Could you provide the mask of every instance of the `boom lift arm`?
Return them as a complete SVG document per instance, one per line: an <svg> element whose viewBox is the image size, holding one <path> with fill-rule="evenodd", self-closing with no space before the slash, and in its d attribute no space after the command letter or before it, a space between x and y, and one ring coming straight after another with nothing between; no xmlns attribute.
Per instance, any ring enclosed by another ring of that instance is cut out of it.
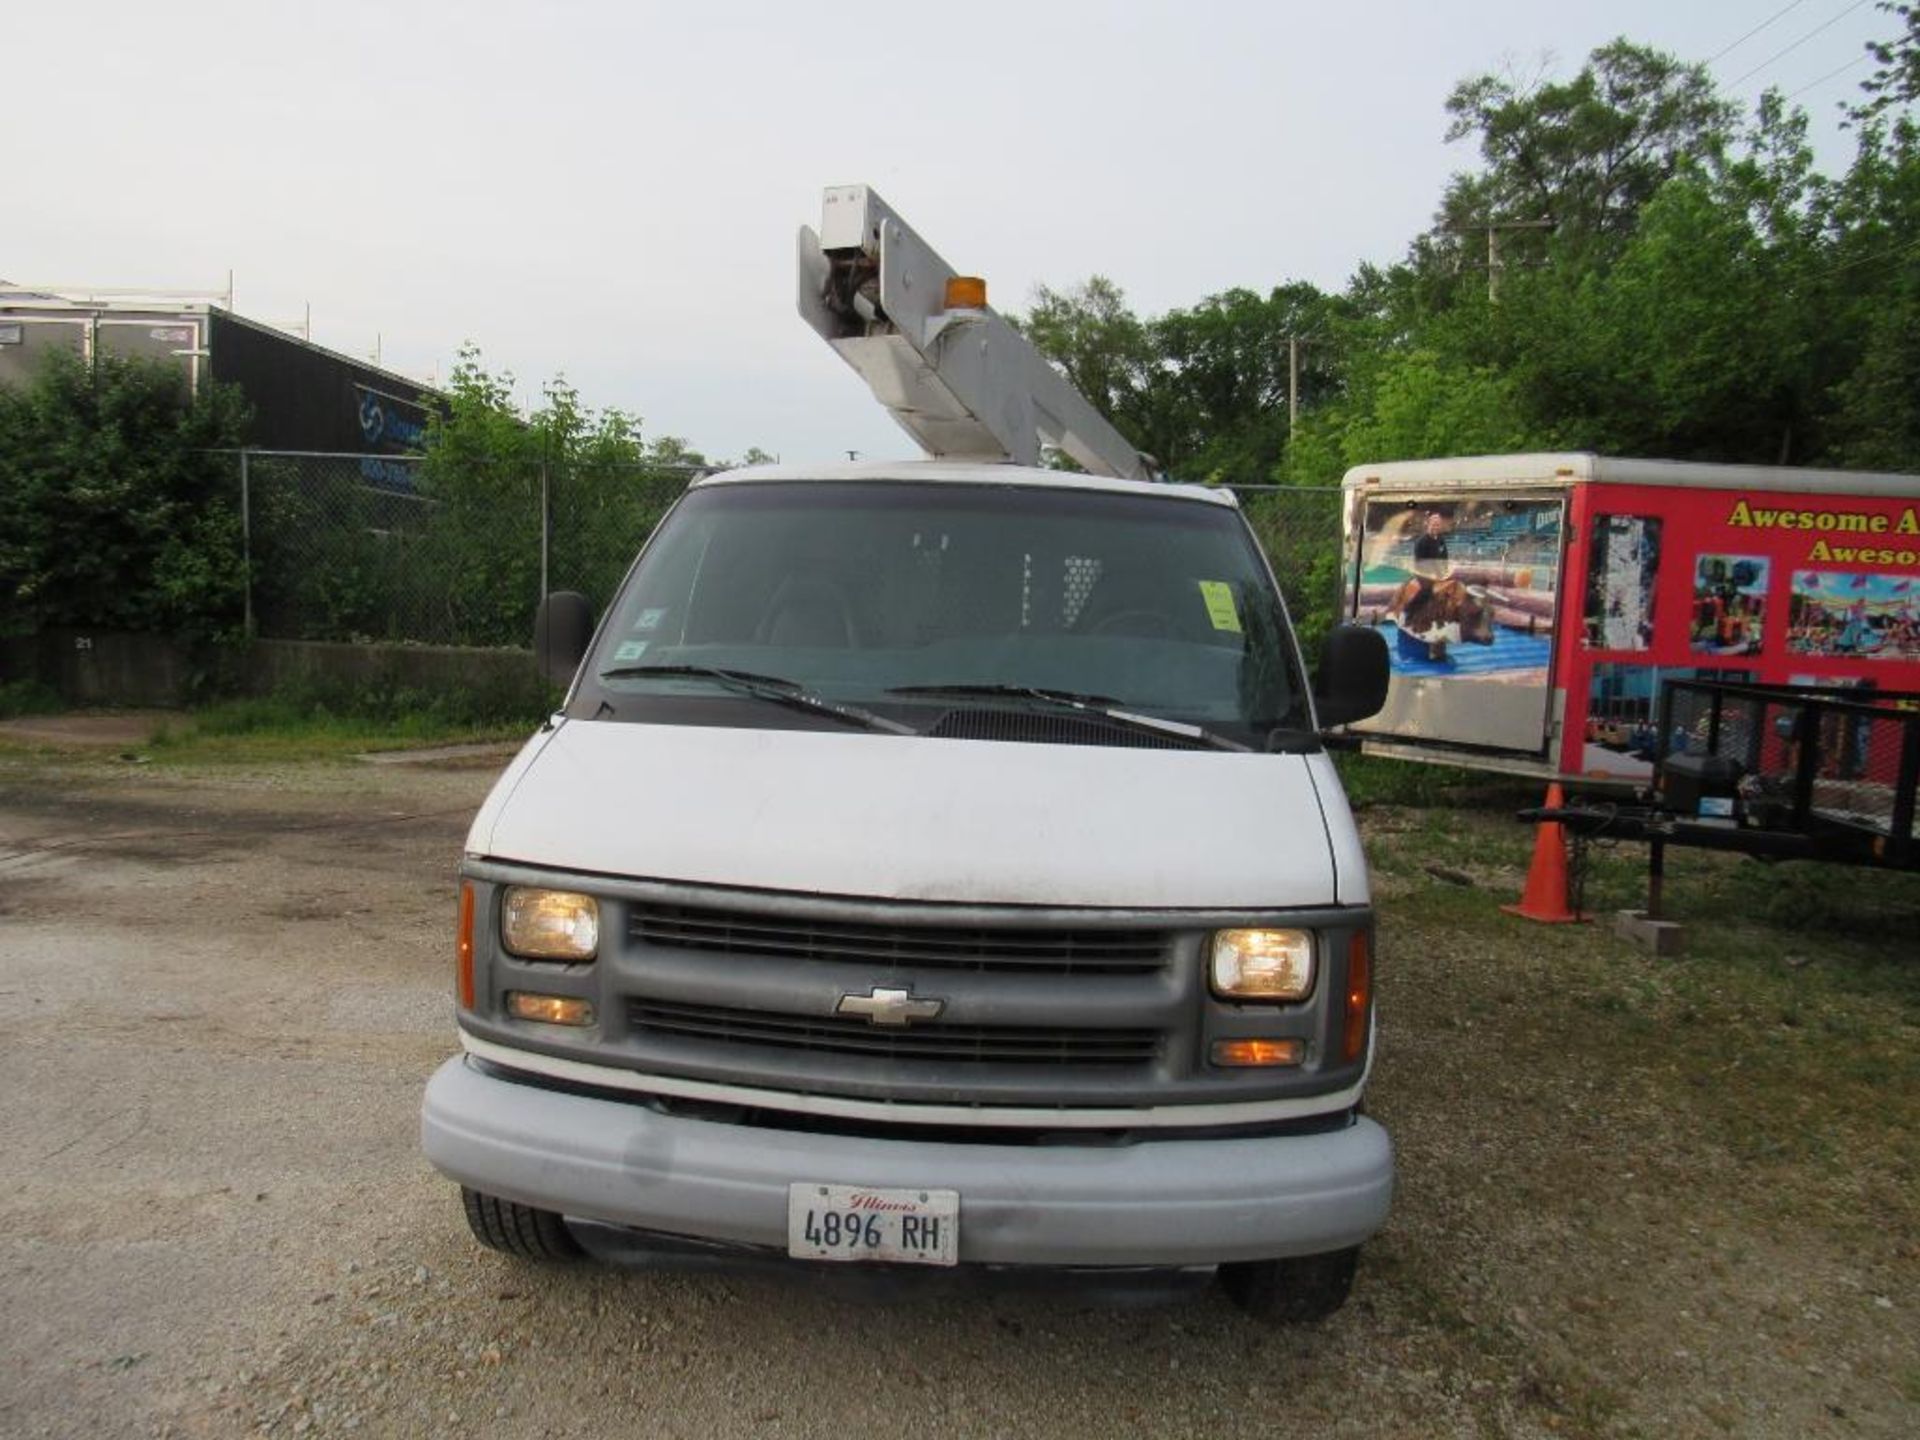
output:
<svg viewBox="0 0 1920 1440"><path fill-rule="evenodd" d="M1155 468L1013 326L985 305L984 284L959 275L870 188L856 185L826 188L820 233L802 226L798 239L799 311L868 384L876 397L929 456L1038 464L1043 444L1056 447L1095 475L1155 479Z"/></svg>

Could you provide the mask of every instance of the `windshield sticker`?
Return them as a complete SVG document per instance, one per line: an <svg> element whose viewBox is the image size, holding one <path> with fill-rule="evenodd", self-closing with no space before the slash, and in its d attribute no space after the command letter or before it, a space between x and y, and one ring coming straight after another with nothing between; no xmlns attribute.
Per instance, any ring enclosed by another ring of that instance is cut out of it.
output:
<svg viewBox="0 0 1920 1440"><path fill-rule="evenodd" d="M631 628L635 630L652 630L658 627L666 612L665 607L644 609L640 611Z"/></svg>
<svg viewBox="0 0 1920 1440"><path fill-rule="evenodd" d="M1238 633L1242 630L1231 585L1225 582L1203 580L1198 583L1213 629Z"/></svg>
<svg viewBox="0 0 1920 1440"><path fill-rule="evenodd" d="M649 641L624 641L617 647L613 658L616 663L625 663L635 661L641 658L648 648Z"/></svg>

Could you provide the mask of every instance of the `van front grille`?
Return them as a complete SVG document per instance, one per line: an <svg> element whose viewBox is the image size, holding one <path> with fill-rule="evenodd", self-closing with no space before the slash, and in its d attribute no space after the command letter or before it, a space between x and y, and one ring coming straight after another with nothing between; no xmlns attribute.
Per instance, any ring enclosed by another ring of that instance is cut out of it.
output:
<svg viewBox="0 0 1920 1440"><path fill-rule="evenodd" d="M954 1025L934 1023L896 1029L874 1025L864 1019L670 1003L649 999L632 999L627 1009L630 1028L655 1035L890 1059L947 1063L984 1062L1055 1066L1140 1065L1158 1057L1161 1036L1157 1030Z"/></svg>
<svg viewBox="0 0 1920 1440"><path fill-rule="evenodd" d="M629 939L646 945L812 961L1044 974L1137 974L1165 968L1170 937L1166 932L1125 929L1014 929L864 923L651 903L630 908Z"/></svg>

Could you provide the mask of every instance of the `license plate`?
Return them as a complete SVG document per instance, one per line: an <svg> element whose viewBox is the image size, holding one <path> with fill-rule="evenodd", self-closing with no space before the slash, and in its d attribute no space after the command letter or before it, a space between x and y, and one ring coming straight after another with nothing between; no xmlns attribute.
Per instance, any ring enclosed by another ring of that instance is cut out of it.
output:
<svg viewBox="0 0 1920 1440"><path fill-rule="evenodd" d="M885 1262L951 1266L957 1263L960 1194L951 1190L878 1189L837 1185L793 1184L789 1188L789 1255L796 1258L844 1262Z"/></svg>

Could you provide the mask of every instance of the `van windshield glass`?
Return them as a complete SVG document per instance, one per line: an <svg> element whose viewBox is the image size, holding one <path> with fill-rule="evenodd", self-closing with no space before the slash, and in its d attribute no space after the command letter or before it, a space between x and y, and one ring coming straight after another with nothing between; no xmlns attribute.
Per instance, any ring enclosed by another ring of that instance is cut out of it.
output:
<svg viewBox="0 0 1920 1440"><path fill-rule="evenodd" d="M1284 611L1242 518L1228 507L1182 499L1020 485L824 481L731 483L695 489L668 516L628 579L586 665L571 713L613 719L846 728L850 717L809 706L815 700L853 709L872 728L926 729L953 706L1029 708L1077 700L1192 726L1243 745L1262 745L1271 731L1308 725ZM806 703L779 703L778 684L800 690ZM717 676L720 671L749 674L753 684Z"/></svg>

